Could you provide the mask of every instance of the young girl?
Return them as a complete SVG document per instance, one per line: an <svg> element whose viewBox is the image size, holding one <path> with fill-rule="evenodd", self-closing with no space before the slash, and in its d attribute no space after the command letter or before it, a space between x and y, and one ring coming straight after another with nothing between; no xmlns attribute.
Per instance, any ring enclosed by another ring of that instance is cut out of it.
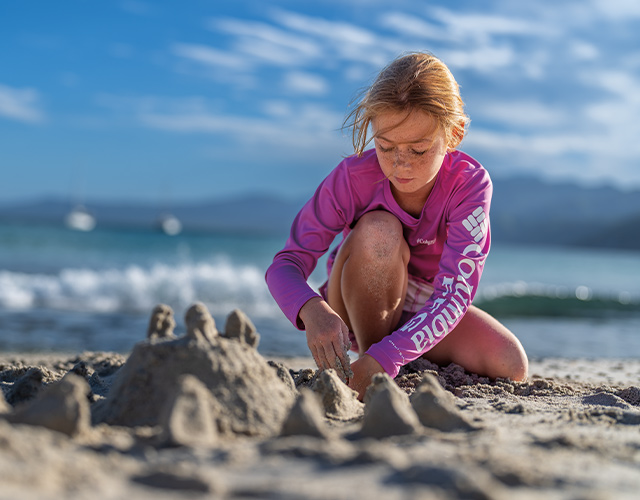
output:
<svg viewBox="0 0 640 500"><path fill-rule="evenodd" d="M290 237L267 271L266 279L273 297L293 324L306 331L309 348L319 369L335 368L362 398L373 374L384 371L394 378L402 366L421 356L440 365L455 362L469 371L493 378L526 379L528 366L526 354L515 336L490 315L471 305L490 246L489 211L492 187L488 173L477 161L456 149L465 135L469 123L456 81L444 63L428 53L413 53L400 57L384 68L345 121L353 128L354 155L343 160L328 176L293 221ZM306 282L317 262L341 231L344 239L328 258L329 278L317 295ZM349 369L348 347L360 354ZM366 150L371 129L375 149Z"/></svg>

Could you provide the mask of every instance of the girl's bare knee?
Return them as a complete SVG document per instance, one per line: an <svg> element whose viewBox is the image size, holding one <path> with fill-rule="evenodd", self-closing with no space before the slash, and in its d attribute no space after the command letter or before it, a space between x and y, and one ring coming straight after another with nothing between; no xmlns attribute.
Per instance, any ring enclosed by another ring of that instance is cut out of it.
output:
<svg viewBox="0 0 640 500"><path fill-rule="evenodd" d="M524 350L518 341L516 339L517 345L514 349L513 355L511 356L510 363L510 370L511 374L508 378L515 381L526 381L528 377L528 359Z"/></svg>
<svg viewBox="0 0 640 500"><path fill-rule="evenodd" d="M350 236L352 240L351 244L356 245L359 253L364 256L371 259L387 261L394 255L399 254L408 258L409 254L409 248L404 238L401 222L392 214L385 211L373 211L365 214L359 219Z"/></svg>
<svg viewBox="0 0 640 500"><path fill-rule="evenodd" d="M525 381L528 376L528 359L524 350L521 344L517 338L512 333L499 353L495 353L500 357L493 361L495 365L494 369L495 373L494 377L506 378L515 381Z"/></svg>

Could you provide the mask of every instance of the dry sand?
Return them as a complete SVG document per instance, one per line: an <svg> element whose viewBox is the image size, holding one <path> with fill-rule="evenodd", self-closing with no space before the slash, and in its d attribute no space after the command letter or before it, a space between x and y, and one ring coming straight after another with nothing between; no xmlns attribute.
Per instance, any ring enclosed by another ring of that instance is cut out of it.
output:
<svg viewBox="0 0 640 500"><path fill-rule="evenodd" d="M0 363L0 499L62 498L69 499L171 498L296 499L446 499L450 498L497 499L636 499L640 490L640 360L555 360L532 361L528 383L483 379L454 365L442 368L421 360L405 367L395 381L384 375L376 377L361 404L333 371L315 373L311 358L266 360L255 350L260 338L247 317L237 311L231 314L224 332L219 332L205 308L197 304L186 314L187 333L174 336L172 312L166 308L154 309L147 340L140 342L128 357L113 353L51 354L3 354Z"/></svg>

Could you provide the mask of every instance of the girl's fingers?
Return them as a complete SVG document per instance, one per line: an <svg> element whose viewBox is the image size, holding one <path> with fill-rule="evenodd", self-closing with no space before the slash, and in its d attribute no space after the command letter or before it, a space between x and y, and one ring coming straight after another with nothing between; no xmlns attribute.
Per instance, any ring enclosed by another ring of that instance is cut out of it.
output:
<svg viewBox="0 0 640 500"><path fill-rule="evenodd" d="M350 366L350 360L347 353L345 349L344 350L341 345L335 354L336 363L337 362L341 363L341 367L336 367L338 373L342 372L347 380L353 376L353 373Z"/></svg>
<svg viewBox="0 0 640 500"><path fill-rule="evenodd" d="M310 350L316 364L319 369L322 369L322 365L320 355L319 357L318 349L314 346L310 346Z"/></svg>

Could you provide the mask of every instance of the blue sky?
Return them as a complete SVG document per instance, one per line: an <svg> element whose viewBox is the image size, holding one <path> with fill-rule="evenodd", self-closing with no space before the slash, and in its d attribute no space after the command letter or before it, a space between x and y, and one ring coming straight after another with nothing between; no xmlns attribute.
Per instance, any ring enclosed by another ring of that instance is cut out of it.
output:
<svg viewBox="0 0 640 500"><path fill-rule="evenodd" d="M372 0L254 1L22 0L1 2L0 10L0 202L45 196L158 201L166 196L175 201L227 197L246 192L268 191L292 198L310 195L320 180L351 150L348 138L340 129L349 101L387 62L405 51L428 50L447 62L458 80L473 123L461 148L481 161L495 178L521 174L592 184L601 183L640 188L640 4L637 0L439 1Z"/></svg>

